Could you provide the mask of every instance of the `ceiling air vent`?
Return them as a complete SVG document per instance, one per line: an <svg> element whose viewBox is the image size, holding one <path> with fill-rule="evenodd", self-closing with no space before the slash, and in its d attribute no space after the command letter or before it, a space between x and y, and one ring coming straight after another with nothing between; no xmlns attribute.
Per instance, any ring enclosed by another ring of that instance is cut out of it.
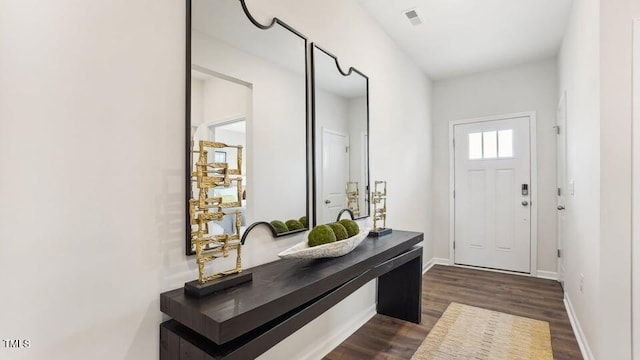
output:
<svg viewBox="0 0 640 360"><path fill-rule="evenodd" d="M416 26L422 23L422 22L416 8L404 11L404 14L409 21L412 25Z"/></svg>

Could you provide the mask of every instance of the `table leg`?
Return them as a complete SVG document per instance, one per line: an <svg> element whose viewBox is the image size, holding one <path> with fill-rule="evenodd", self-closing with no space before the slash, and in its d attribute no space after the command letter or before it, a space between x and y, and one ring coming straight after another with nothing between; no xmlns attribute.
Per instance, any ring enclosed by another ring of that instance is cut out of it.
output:
<svg viewBox="0 0 640 360"><path fill-rule="evenodd" d="M380 314L420 324L421 320L422 275L422 248L418 248L410 251L419 251L419 255L413 259L383 275L378 278L378 291L377 312Z"/></svg>

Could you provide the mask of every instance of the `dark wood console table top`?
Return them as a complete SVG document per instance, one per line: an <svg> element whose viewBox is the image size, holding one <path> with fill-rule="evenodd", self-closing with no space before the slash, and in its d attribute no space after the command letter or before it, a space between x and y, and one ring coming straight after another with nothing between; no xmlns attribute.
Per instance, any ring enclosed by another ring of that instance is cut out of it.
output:
<svg viewBox="0 0 640 360"><path fill-rule="evenodd" d="M240 337L247 338L249 333L274 320L288 318L294 310L309 307L343 288L343 298L347 296L347 285L353 283L350 293L375 277L379 277L378 290L378 312L416 322L420 322L419 311L415 315L415 305L409 314L405 314L406 303L399 307L398 301L410 301L415 304L415 292L420 300L421 248L413 247L423 240L423 233L394 230L392 234L378 238L368 238L349 254L336 258L309 260L279 260L252 268L253 281L200 298L191 297L185 294L183 288L161 293L160 310L170 316L173 327L182 325L199 337L200 342L208 340L215 344L222 345ZM410 276L404 271L391 271L413 259L419 262L411 261ZM381 298L381 287L385 289L386 298ZM409 292L403 278L411 287Z"/></svg>

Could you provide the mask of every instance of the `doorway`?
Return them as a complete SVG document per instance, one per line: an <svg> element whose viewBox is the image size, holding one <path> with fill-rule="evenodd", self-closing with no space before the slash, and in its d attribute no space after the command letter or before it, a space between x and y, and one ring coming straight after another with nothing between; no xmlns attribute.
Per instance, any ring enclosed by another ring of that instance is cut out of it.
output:
<svg viewBox="0 0 640 360"><path fill-rule="evenodd" d="M535 168L535 112L530 112L454 121L450 122L450 186L451 190L450 207L450 263L455 264L526 273L535 275L537 246L536 225L537 186Z"/></svg>

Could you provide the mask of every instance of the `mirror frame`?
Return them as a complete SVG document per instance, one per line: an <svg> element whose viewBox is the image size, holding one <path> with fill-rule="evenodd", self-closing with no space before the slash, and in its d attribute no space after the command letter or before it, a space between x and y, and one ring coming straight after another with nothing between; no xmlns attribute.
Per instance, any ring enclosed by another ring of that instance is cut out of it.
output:
<svg viewBox="0 0 640 360"><path fill-rule="evenodd" d="M356 218L353 216L353 212L345 208L340 211L335 221L339 221L344 212L348 212L353 220L364 219L371 216L370 201L370 110L369 87L369 77L354 67L349 67L348 71L344 72L340 66L338 57L312 42L310 47L311 57L310 68L311 66L311 84L312 104L311 109L312 123L311 127L312 147L312 164L313 174L312 178L313 186L313 226L319 225L318 220L317 207L318 203L317 196L319 182L316 177L317 174L316 167L316 90L315 59L314 50L317 49L333 59L337 69L341 75L346 77L354 73L361 75L366 80L366 88L367 136L367 141L366 145L367 153L367 167L366 178L367 184L366 191L367 203L368 207L367 211L367 215Z"/></svg>
<svg viewBox="0 0 640 360"><path fill-rule="evenodd" d="M305 142L306 146L305 159L306 168L305 179L306 183L305 206L305 212L307 219L307 228L281 233L277 233L275 228L267 221L259 221L251 223L245 230L241 237L241 242L243 246L249 232L258 225L265 225L270 229L274 238L300 233L310 229L309 198L310 187L309 182L309 157L311 153L309 145L309 114L310 110L309 97L309 60L308 49L309 45L307 37L275 16L268 25L262 25L252 16L244 0L238 0L245 15L252 24L262 30L268 30L277 24L300 38L304 41L305 71ZM191 169L192 155L191 132L191 81L192 59L191 54L192 46L191 42L192 28L192 0L186 0L186 28L185 87L185 202L184 206L185 212L185 252L188 257L196 254L192 251L190 218L189 211L189 203L191 191Z"/></svg>

